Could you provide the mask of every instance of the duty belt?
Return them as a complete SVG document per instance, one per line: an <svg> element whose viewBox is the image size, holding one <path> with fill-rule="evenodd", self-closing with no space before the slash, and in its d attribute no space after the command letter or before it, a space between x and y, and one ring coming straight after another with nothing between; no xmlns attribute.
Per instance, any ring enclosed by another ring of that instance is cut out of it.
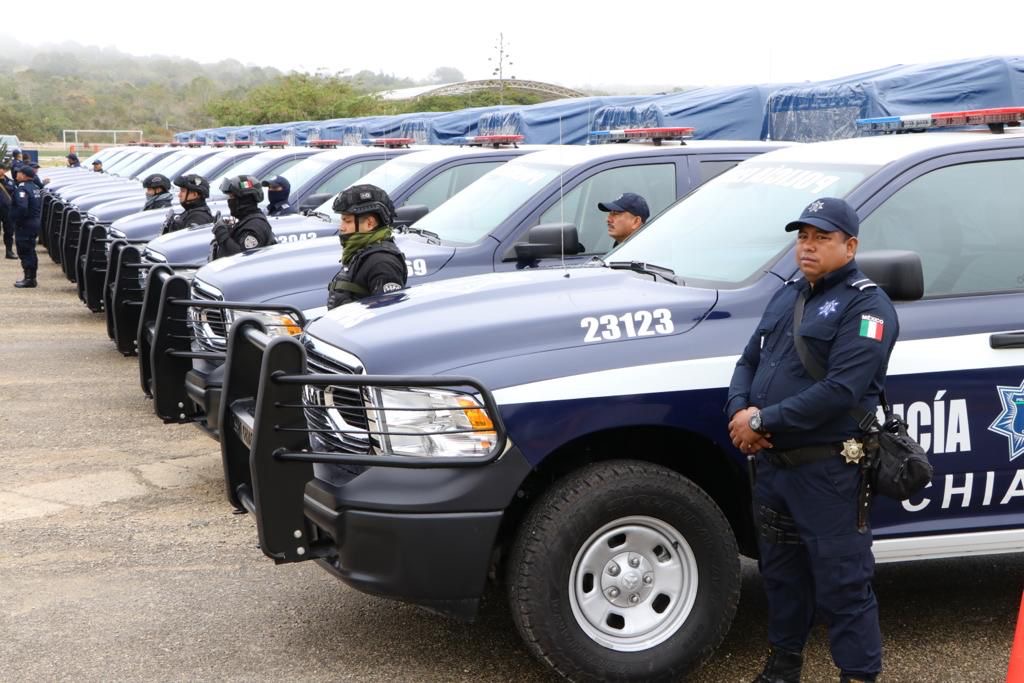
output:
<svg viewBox="0 0 1024 683"><path fill-rule="evenodd" d="M843 444L829 444L803 447L789 450L766 450L760 451L770 463L777 467L786 468L796 467L828 458L839 454L843 449Z"/></svg>

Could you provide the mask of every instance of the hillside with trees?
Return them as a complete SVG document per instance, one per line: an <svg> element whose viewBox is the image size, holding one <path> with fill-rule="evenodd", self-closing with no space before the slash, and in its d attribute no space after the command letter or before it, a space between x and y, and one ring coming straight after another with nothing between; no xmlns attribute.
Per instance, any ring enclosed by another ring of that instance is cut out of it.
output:
<svg viewBox="0 0 1024 683"><path fill-rule="evenodd" d="M206 65L184 58L131 56L113 49L64 44L33 53L23 45L14 42L0 45L0 131L33 141L60 140L62 129L141 129L149 140L168 140L177 131L224 125L243 125L421 111L446 111L498 103L498 94L487 92L451 97L431 97L410 101L385 101L373 94L379 91L462 80L462 73L451 67L440 67L424 82L366 70L352 75L283 73L273 68L248 66L231 59ZM537 95L506 89L503 102L528 104L542 101Z"/></svg>

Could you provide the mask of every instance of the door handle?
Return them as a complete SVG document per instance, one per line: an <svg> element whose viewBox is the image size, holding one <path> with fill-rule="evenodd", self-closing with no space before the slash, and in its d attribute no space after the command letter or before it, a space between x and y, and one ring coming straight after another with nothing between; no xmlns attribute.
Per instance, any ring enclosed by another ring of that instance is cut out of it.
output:
<svg viewBox="0 0 1024 683"><path fill-rule="evenodd" d="M1015 332L998 333L990 335L990 347L994 349L1013 348L1024 348L1024 331L1013 331Z"/></svg>

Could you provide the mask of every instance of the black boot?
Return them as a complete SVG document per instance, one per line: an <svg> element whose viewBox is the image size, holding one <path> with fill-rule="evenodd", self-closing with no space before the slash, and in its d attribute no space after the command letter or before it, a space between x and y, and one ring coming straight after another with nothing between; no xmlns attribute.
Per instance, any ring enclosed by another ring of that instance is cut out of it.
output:
<svg viewBox="0 0 1024 683"><path fill-rule="evenodd" d="M790 652L773 647L770 649L769 656L763 671L752 683L799 683L803 659L802 654Z"/></svg>
<svg viewBox="0 0 1024 683"><path fill-rule="evenodd" d="M15 254L11 246L6 246L6 250L5 259L16 259L18 258Z"/></svg>
<svg viewBox="0 0 1024 683"><path fill-rule="evenodd" d="M26 269L24 272L24 278L21 280L14 283L15 288L37 288L36 271Z"/></svg>

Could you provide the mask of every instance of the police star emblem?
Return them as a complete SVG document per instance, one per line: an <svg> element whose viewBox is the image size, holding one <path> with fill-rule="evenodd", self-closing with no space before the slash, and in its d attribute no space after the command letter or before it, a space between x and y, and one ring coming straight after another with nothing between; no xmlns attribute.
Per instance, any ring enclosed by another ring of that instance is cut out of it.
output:
<svg viewBox="0 0 1024 683"><path fill-rule="evenodd" d="M824 204L820 200L816 200L811 204L807 206L806 211L811 213L815 213L819 211L824 208Z"/></svg>
<svg viewBox="0 0 1024 683"><path fill-rule="evenodd" d="M827 318L831 314L837 311L839 302L835 299L827 301L818 308L818 316Z"/></svg>
<svg viewBox="0 0 1024 683"><path fill-rule="evenodd" d="M988 427L989 431L1005 436L1008 440L1009 458L1012 461L1024 454L1024 380L1020 386L997 386L996 389L1000 399L1002 411L992 424Z"/></svg>
<svg viewBox="0 0 1024 683"><path fill-rule="evenodd" d="M841 452L847 463L859 463L865 454L862 443L854 439L850 439L843 442L843 448Z"/></svg>

